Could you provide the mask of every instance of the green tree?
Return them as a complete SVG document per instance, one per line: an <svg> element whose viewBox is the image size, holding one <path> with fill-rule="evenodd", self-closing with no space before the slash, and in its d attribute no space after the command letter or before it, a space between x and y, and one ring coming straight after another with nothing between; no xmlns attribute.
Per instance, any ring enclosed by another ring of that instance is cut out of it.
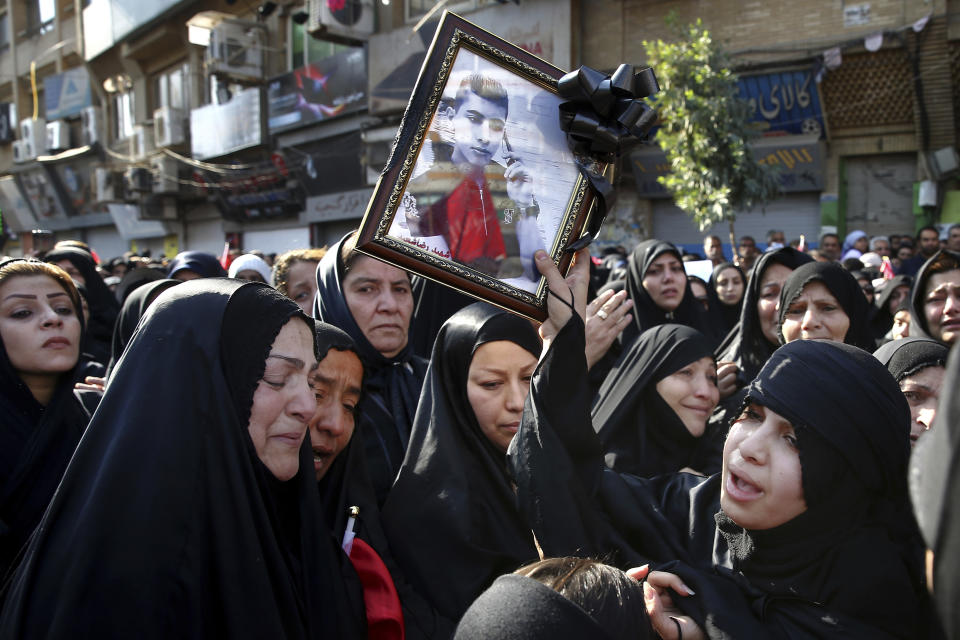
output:
<svg viewBox="0 0 960 640"><path fill-rule="evenodd" d="M730 242L736 252L734 224L737 211L766 203L779 192L775 168L757 163L747 144L759 134L749 123L749 104L737 95L737 76L731 71L728 58L700 21L683 28L677 26L675 16L671 15L667 20L677 38L677 42L644 41L648 64L655 70L661 89L654 99L662 122L655 139L665 152L672 172L658 180L671 192L678 207L690 215L701 231L724 221L729 223Z"/></svg>

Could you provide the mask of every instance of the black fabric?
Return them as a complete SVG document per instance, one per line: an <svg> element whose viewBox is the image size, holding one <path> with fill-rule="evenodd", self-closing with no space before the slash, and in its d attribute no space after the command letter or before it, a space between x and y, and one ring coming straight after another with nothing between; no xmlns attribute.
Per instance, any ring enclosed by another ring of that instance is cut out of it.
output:
<svg viewBox="0 0 960 640"><path fill-rule="evenodd" d="M893 326L894 320L894 314L888 308L890 299L896 289L901 286L911 286L913 281L913 277L906 275L897 275L886 283L875 299L875 309L870 322L872 335L875 340L879 341L883 339Z"/></svg>
<svg viewBox="0 0 960 640"><path fill-rule="evenodd" d="M960 394L955 391L960 387L960 350L954 347L947 363L947 371L942 388L951 392L941 394L936 417L931 432L918 440L912 454L909 476L911 496L918 522L928 548L934 552L933 583L933 597L947 638L953 639L960 638L960 607L956 606L960 598L960 512L957 508L957 498L960 494Z"/></svg>
<svg viewBox="0 0 960 640"><path fill-rule="evenodd" d="M338 545L342 542L349 520L351 506L359 509L353 528L355 535L370 545L388 568L402 604L407 639L445 637L452 633L453 623L442 619L424 599L410 587L392 556L380 519L380 512L364 460L362 443L356 437L352 439L337 456L318 485L326 523ZM322 361L331 350L357 352L353 340L343 330L323 322L315 321L318 360ZM346 582L357 583L359 579L347 555L339 553L341 578ZM350 603L364 615L364 602Z"/></svg>
<svg viewBox="0 0 960 640"><path fill-rule="evenodd" d="M265 285L225 280L190 281L164 292L148 310L116 372L12 583L0 621L0 638L172 638L296 638L365 637L365 630L343 612L349 611L344 584L329 577L336 574L336 552L322 518L308 441L300 449L300 472L287 482L278 482L258 458L245 423L238 421L235 406L250 406L253 390L244 384L243 398L229 384L221 354L227 348L249 349L254 354L266 354L275 336L251 332L257 343L240 333L221 339L221 329L236 293L253 294L262 304L244 305L248 327L262 323L280 328L280 318L308 322L293 303Z"/></svg>
<svg viewBox="0 0 960 640"><path fill-rule="evenodd" d="M158 269L147 267L140 267L127 272L115 290L115 295L121 306L125 303L126 299L138 288L156 280L161 280L166 278L165 272Z"/></svg>
<svg viewBox="0 0 960 640"><path fill-rule="evenodd" d="M414 277L412 281L412 291L414 299L414 309L410 337L414 352L418 357L429 358L437 335L442 325L456 312L474 302L475 299L452 288L423 277Z"/></svg>
<svg viewBox="0 0 960 640"><path fill-rule="evenodd" d="M91 411L87 409L72 387L81 373L80 365L61 375L49 403L45 407L40 404L14 369L5 348L0 351L0 480L0 585L41 518L89 421ZM0 268L9 263L17 259L0 262ZM77 309L82 327L83 323L81 312ZM0 336L0 348L4 344Z"/></svg>
<svg viewBox="0 0 960 640"><path fill-rule="evenodd" d="M742 269L731 262L725 262L715 266L708 283L708 291L711 307L719 310L719 317L721 334L721 341L734 327L740 318L747 287L748 280ZM717 280L720 273L727 269L735 269L740 275L744 286L744 290L739 302L733 305L724 304L717 293Z"/></svg>
<svg viewBox="0 0 960 640"><path fill-rule="evenodd" d="M672 243L656 240L649 240L639 243L629 257L625 288L634 304L631 310L632 321L623 331L621 339L625 350L646 330L657 325L668 323L683 324L701 330L705 329L700 305L694 297L688 283L680 282L677 287L684 287L684 294L678 307L671 312L667 312L657 306L642 284L645 274L655 260L665 253L671 253L682 262L680 251Z"/></svg>
<svg viewBox="0 0 960 640"><path fill-rule="evenodd" d="M564 596L534 579L518 575L505 575L498 578L467 610L457 628L454 638L458 640L487 640L494 638L505 640L550 640L581 639L614 640L612 636L592 617L582 608ZM642 638L642 628L623 638Z"/></svg>
<svg viewBox="0 0 960 640"><path fill-rule="evenodd" d="M120 307L114 294L105 283L97 271L95 262L88 252L78 248L66 247L48 253L44 259L47 263L55 263L68 259L83 276L85 282L86 296L90 314L89 323L85 330L85 337L83 351L92 355L94 360L101 363L109 361L112 333Z"/></svg>
<svg viewBox="0 0 960 640"><path fill-rule="evenodd" d="M716 351L718 362L734 362L739 370L737 376L738 386L742 387L750 383L756 376L765 362L779 345L769 342L763 334L757 308L761 293L760 287L763 276L771 264L780 264L792 270L802 265L814 261L811 257L790 247L786 247L764 254L756 262L750 274L742 304L740 320ZM736 402L737 410L741 399Z"/></svg>
<svg viewBox="0 0 960 640"><path fill-rule="evenodd" d="M152 281L145 281L131 293L124 302L113 331L111 354L107 370L108 375L112 373L134 333L140 321L150 304L164 291L175 285L180 284L180 280L164 279Z"/></svg>
<svg viewBox="0 0 960 640"><path fill-rule="evenodd" d="M888 370L897 382L925 368L932 366L944 366L950 351L942 343L926 338L909 337L889 342L875 351L874 355ZM944 385L943 389L951 389Z"/></svg>
<svg viewBox="0 0 960 640"><path fill-rule="evenodd" d="M498 576L539 558L531 532L517 510L516 497L507 473L505 456L481 431L467 396L467 374L476 348L490 341L510 340L537 356L540 348L538 337L527 320L479 302L451 316L438 335L404 464L383 510L383 521L397 561L415 588L429 599L443 616L456 622L474 599Z"/></svg>
<svg viewBox="0 0 960 640"><path fill-rule="evenodd" d="M942 249L929 258L923 265L917 273L910 297L910 313L911 317L910 330L910 336L934 339L930 332L924 311L924 305L927 283L931 275L929 269L932 264L943 257L951 257L960 263L960 253Z"/></svg>
<svg viewBox="0 0 960 640"><path fill-rule="evenodd" d="M404 349L393 358L386 358L368 341L354 319L347 304L342 286L344 268L341 256L341 246L350 234L329 248L317 268L318 293L315 302L314 317L344 330L353 340L365 368L365 392L359 407L359 419L356 429L363 441L367 466L379 503L383 504L403 461L428 362L414 354L413 346L409 341ZM412 318L408 335L413 335L414 329Z"/></svg>
<svg viewBox="0 0 960 640"><path fill-rule="evenodd" d="M227 277L227 272L214 255L205 252L197 251L186 251L178 254L169 264L167 274L167 278L172 278L178 271L185 270L193 271L203 278L223 277Z"/></svg>
<svg viewBox="0 0 960 640"><path fill-rule="evenodd" d="M656 391L656 383L702 357L712 357L712 344L701 332L683 325L664 324L645 331L606 378L592 409L592 422L604 449L607 466L615 470L645 477L679 470L692 464L698 439L691 434L677 415Z"/></svg>
<svg viewBox="0 0 960 640"><path fill-rule="evenodd" d="M787 311L795 299L800 296L805 286L812 282L820 282L832 293L849 319L849 326L843 342L871 352L876 348L868 323L870 306L854 276L837 263L829 262L813 262L798 267L786 281L781 291L779 306L779 318L777 331L781 344L785 342L782 332L782 327Z"/></svg>
<svg viewBox="0 0 960 640"><path fill-rule="evenodd" d="M802 472L856 480L821 495L804 513L781 526L761 532L746 531L718 514L722 475L700 478L683 473L643 479L605 469L585 422L584 385L577 373L583 341L582 323L571 322L559 333L535 374L523 422L510 451L520 502L546 555L561 555L576 547L587 553L612 552L620 567L650 561L670 563L653 567L678 573L698 595L673 599L713 638L820 637L921 637L923 594L915 524L905 508L906 463L909 452L909 409L892 376L869 354L848 345L818 341L794 341L775 352L748 391L749 396L797 424L801 450L812 441L802 433L820 440L801 455ZM575 485L557 478L577 478ZM840 464L842 469L821 468Z"/></svg>

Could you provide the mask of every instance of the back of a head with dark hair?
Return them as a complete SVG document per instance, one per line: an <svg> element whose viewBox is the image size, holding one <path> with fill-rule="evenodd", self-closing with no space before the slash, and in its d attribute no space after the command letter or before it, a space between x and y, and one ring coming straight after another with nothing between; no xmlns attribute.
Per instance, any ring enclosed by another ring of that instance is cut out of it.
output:
<svg viewBox="0 0 960 640"><path fill-rule="evenodd" d="M864 271L865 265L857 258L847 258L841 263L844 268L849 271Z"/></svg>
<svg viewBox="0 0 960 640"><path fill-rule="evenodd" d="M461 81L454 100L454 111L458 111L468 92L470 92L503 108L505 120L509 109L509 101L507 92L498 80L479 73L473 73Z"/></svg>
<svg viewBox="0 0 960 640"><path fill-rule="evenodd" d="M642 630L650 627L646 615L642 585L619 569L588 558L566 557L545 559L522 567L514 573L539 581L576 604L595 620L613 638L642 637Z"/></svg>

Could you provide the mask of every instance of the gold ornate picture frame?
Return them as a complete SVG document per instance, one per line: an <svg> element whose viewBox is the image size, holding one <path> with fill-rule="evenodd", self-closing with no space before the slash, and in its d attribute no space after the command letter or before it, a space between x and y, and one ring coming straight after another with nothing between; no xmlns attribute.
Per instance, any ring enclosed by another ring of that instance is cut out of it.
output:
<svg viewBox="0 0 960 640"><path fill-rule="evenodd" d="M594 194L560 128L558 82L564 72L513 44L503 40L452 13L444 13L403 118L389 162L380 177L358 233L357 250L537 321L546 318L546 284L533 265L534 250L545 249L564 274L573 255L564 249L579 237L593 211Z"/></svg>

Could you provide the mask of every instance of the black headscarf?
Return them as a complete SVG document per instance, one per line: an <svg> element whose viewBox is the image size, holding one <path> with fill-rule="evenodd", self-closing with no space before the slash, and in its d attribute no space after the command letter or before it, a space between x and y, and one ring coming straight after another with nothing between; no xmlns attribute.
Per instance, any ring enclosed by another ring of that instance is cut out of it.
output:
<svg viewBox="0 0 960 640"><path fill-rule="evenodd" d="M108 376L112 373L148 307L162 292L173 286L180 284L180 280L162 279L151 282L145 282L128 296L124 302L117 320L113 333L111 355L107 369Z"/></svg>
<svg viewBox="0 0 960 640"><path fill-rule="evenodd" d="M910 297L910 313L911 317L910 330L911 337L923 337L933 339L927 321L924 310L927 283L931 275L930 270L931 265L942 258L952 258L960 263L960 253L942 249L929 258L923 265L917 273Z"/></svg>
<svg viewBox="0 0 960 640"><path fill-rule="evenodd" d="M456 312L474 302L474 298L424 277L414 277L412 281L412 291L414 298L414 310L411 322L410 340L416 355L429 359L437 335L441 326Z"/></svg>
<svg viewBox="0 0 960 640"><path fill-rule="evenodd" d="M503 340L514 342L537 357L541 345L529 321L479 302L460 311L447 321L438 335L404 464L383 510L383 520L397 561L415 588L432 602L442 615L457 621L473 600L500 575L515 570L524 563L539 559L531 532L517 510L516 498L507 473L505 456L481 431L467 395L467 375L475 350L485 343Z"/></svg>
<svg viewBox="0 0 960 640"><path fill-rule="evenodd" d="M683 261L680 252L672 243L656 240L649 240L639 243L629 257L626 284L627 295L633 302L631 323L623 331L622 340L625 351L643 331L658 325L668 323L684 324L700 330L704 328L700 305L694 297L684 274L678 287L683 287L684 292L679 306L671 312L667 312L658 306L643 286L642 281L653 262L665 253L672 253L678 260Z"/></svg>
<svg viewBox="0 0 960 640"><path fill-rule="evenodd" d="M356 322L347 304L342 284L344 267L341 252L342 245L349 238L349 234L329 248L317 268L318 292L315 300L314 317L344 330L353 340L365 368L365 392L359 407L359 419L356 429L363 441L368 471L380 504L384 501L403 461L426 370L426 361L415 355L410 340L398 354L391 358L385 357L369 342Z"/></svg>
<svg viewBox="0 0 960 640"><path fill-rule="evenodd" d="M912 276L907 275L898 275L886 282L881 292L876 296L875 303L875 311L872 315L870 323L872 335L875 340L879 341L883 339L893 326L895 312L891 313L888 308L890 299L896 289L901 286L911 287L913 280ZM909 299L909 292L906 298Z"/></svg>
<svg viewBox="0 0 960 640"><path fill-rule="evenodd" d="M167 278L173 278L178 271L185 270L189 270L194 272L204 278L223 277L227 277L227 272L214 255L205 252L197 251L186 251L180 253L170 262L167 273Z"/></svg>
<svg viewBox="0 0 960 640"><path fill-rule="evenodd" d="M316 638L365 636L365 629L350 626L343 583L329 578L336 573L336 550L323 523L308 440L301 445L299 473L287 482L279 482L258 458L243 415L249 415L258 378L275 337L286 322L310 322L291 301L266 285L224 280L197 280L167 290L151 306L130 344L14 579L0 621L0 637L76 637L78 630L90 637L167 638L171 637Z"/></svg>
<svg viewBox="0 0 960 640"><path fill-rule="evenodd" d="M907 337L902 339L892 341L885 344L875 351L874 355L888 370L897 382L925 368L933 366L944 366L950 351L942 343L926 338Z"/></svg>
<svg viewBox="0 0 960 640"><path fill-rule="evenodd" d="M599 640L613 640L617 638L641 639L645 637L643 628L634 628L627 634L614 636L609 633L603 619L596 619L578 605L553 589L532 578L512 574L499 577L467 610L456 631L455 640L486 640L492 638L504 640L581 640L587 638ZM633 602L629 604L643 611L643 602Z"/></svg>
<svg viewBox="0 0 960 640"><path fill-rule="evenodd" d="M90 415L72 389L78 375L79 364L60 376L50 402L45 406L41 405L14 369L0 338L0 447L0 583L41 518L89 421ZM0 261L0 268L21 259ZM82 327L83 317L79 307L76 311Z"/></svg>
<svg viewBox="0 0 960 640"><path fill-rule="evenodd" d="M356 536L371 546L388 569L401 601L407 638L433 638L452 633L453 623L439 617L433 609L408 583L394 559L381 523L379 506L366 468L362 443L357 437L352 439L338 455L319 483L320 495L326 522L337 542L341 541L348 525L351 507L359 507L353 529ZM320 321L315 321L318 357L321 362L331 350L352 352L359 358L353 340L341 329ZM359 579L347 556L343 554L341 558L341 575L346 582L355 582Z"/></svg>
<svg viewBox="0 0 960 640"><path fill-rule="evenodd" d="M788 310L793 301L801 294L806 285L812 282L821 282L837 300L849 320L849 326L843 342L872 353L875 347L868 323L869 305L855 278L839 264L831 262L813 262L798 267L786 281L781 291L779 307L778 335L782 344L785 342L782 332L782 326Z"/></svg>
<svg viewBox="0 0 960 640"><path fill-rule="evenodd" d="M592 409L593 425L602 442L607 466L618 471L646 477L679 470L692 464L698 439L691 434L677 415L656 391L656 383L702 357L712 357L712 344L701 332L683 325L664 324L645 331L606 378Z"/></svg>
<svg viewBox="0 0 960 640"><path fill-rule="evenodd" d="M931 431L917 442L910 462L909 481L912 500L917 519L928 549L934 551L933 596L947 638L953 640L960 637L960 609L957 605L960 594L960 512L957 508L957 497L960 493L960 398L960 350L954 347L950 356L942 389L950 391L941 395L936 417Z"/></svg>
<svg viewBox="0 0 960 640"><path fill-rule="evenodd" d="M751 271L743 299L740 320L716 351L718 362L734 362L740 370L737 377L739 386L744 386L752 381L778 345L770 343L763 333L757 309L761 294L760 287L765 271L773 264L779 264L793 270L802 265L814 261L811 257L789 246L761 255ZM738 409L741 398L736 403Z"/></svg>
<svg viewBox="0 0 960 640"><path fill-rule="evenodd" d="M94 360L103 363L109 360L111 342L113 330L120 307L114 294L105 283L96 269L96 265L89 252L73 247L63 247L47 254L44 259L47 263L55 263L68 259L83 277L85 282L86 296L90 314L89 324L86 329L83 351L92 355Z"/></svg>
<svg viewBox="0 0 960 640"><path fill-rule="evenodd" d="M145 285L150 282L167 278L164 271L150 267L138 267L126 273L117 287L115 293L117 299L122 306L129 295L138 288Z"/></svg>
<svg viewBox="0 0 960 640"><path fill-rule="evenodd" d="M670 561L653 567L676 573L697 593L696 597L675 598L673 602L695 618L710 638L801 637L915 638L921 621L922 584L916 528L906 502L906 463L909 452L909 409L892 376L869 354L846 344L818 341L795 341L777 350L748 389L750 398L783 415L796 426L807 511L784 524L766 531L745 531L720 513L721 475L703 479L681 473L643 479L606 469L584 423L582 364L583 324L571 321L558 334L535 374L520 431L511 446L511 461L517 479L519 500L546 555L566 554L570 546L579 546L583 553L610 552L621 566ZM891 580L903 588L890 589Z"/></svg>
<svg viewBox="0 0 960 640"><path fill-rule="evenodd" d="M742 269L731 262L724 262L715 267L709 280L707 289L710 300L711 309L718 308L722 340L739 321L747 288L747 278ZM743 294L738 302L733 305L728 305L721 300L717 292L717 280L720 274L726 269L735 269L740 275L744 287Z"/></svg>

